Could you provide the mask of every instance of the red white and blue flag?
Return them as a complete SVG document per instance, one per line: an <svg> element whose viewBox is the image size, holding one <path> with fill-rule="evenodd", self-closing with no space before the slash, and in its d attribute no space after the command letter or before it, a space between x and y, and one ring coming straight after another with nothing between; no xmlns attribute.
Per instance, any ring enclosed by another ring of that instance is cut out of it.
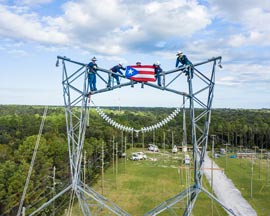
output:
<svg viewBox="0 0 270 216"><path fill-rule="evenodd" d="M155 72L154 66L150 65L143 65L139 66L128 66L126 67L126 71L125 73L126 77L132 80L142 82L146 82L151 81L149 82L154 82L156 81Z"/></svg>

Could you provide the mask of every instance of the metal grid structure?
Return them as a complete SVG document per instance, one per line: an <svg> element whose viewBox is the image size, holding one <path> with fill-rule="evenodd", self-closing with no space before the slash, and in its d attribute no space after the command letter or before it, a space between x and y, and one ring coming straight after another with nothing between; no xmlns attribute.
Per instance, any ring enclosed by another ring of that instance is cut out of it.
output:
<svg viewBox="0 0 270 216"><path fill-rule="evenodd" d="M130 215L125 211L95 191L90 187L81 181L81 174L82 152L86 128L88 120L88 102L89 96L109 91L126 86L133 86L139 84L143 87L144 85L164 91L171 92L183 97L185 102L189 102L189 109L191 125L191 138L193 147L194 177L194 184L159 205L144 215L157 215L165 210L167 210L180 201L188 197L188 201L183 215L190 215L199 193L204 192L212 199L219 203L225 210L233 215L235 215L230 209L226 207L214 196L202 187L203 168L204 158L207 147L209 129L211 118L211 110L214 93L216 65L221 67L221 57L214 57L208 60L195 64L188 70L189 76L187 76L187 92L174 89L172 84L187 72L184 66L168 71L162 72L162 87L152 83L144 82L138 82L127 79L124 75L117 74L125 81L118 85L114 85L110 87L105 87L94 92L89 92L87 64L75 61L65 57L57 56L57 67L62 62L62 78L63 92L65 107L67 132L71 179L71 184L66 188L31 214L34 215L47 206L63 194L71 190L70 205L72 205L76 197L84 215L98 215L99 209L104 208L113 215ZM104 76L111 76L114 72L98 67L97 78L107 86L108 82ZM205 65L211 64L210 71L203 73L198 68L205 69ZM189 78L193 69L194 75L193 79ZM95 204L95 213L91 210ZM172 214L175 215L171 209Z"/></svg>

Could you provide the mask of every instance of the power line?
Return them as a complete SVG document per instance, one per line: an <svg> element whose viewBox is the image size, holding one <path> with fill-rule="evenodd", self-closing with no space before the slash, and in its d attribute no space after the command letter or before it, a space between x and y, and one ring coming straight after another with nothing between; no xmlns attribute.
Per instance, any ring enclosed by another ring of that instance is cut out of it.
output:
<svg viewBox="0 0 270 216"><path fill-rule="evenodd" d="M25 184L23 192L20 203L19 208L17 214L17 216L19 216L21 213L25 197L26 193L29 183L33 168L35 161L35 160L39 146L40 142L40 140L42 133L46 117L48 108L48 106L46 106L44 110L43 116L42 119L40 126L39 133L36 142L32 158L28 173L28 175Z"/></svg>

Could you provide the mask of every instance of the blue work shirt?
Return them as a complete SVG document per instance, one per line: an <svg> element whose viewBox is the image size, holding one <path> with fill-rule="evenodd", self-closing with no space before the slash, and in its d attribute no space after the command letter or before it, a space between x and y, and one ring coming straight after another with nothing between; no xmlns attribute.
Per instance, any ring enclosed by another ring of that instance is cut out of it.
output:
<svg viewBox="0 0 270 216"><path fill-rule="evenodd" d="M185 56L187 55L182 55L181 57L177 57L176 62L176 66L174 67L178 67L179 63L181 63L183 65L188 65L192 66L192 62L188 60L189 59Z"/></svg>
<svg viewBox="0 0 270 216"><path fill-rule="evenodd" d="M97 71L97 67L98 67L96 63L92 62L90 62L87 66L89 70L88 73L96 73Z"/></svg>
<svg viewBox="0 0 270 216"><path fill-rule="evenodd" d="M112 68L111 69L112 72L117 73L117 72L123 75L122 71L120 70L126 70L124 68L119 66L120 65L117 65Z"/></svg>
<svg viewBox="0 0 270 216"><path fill-rule="evenodd" d="M160 74L162 72L162 68L159 66L154 68L155 70L155 74Z"/></svg>

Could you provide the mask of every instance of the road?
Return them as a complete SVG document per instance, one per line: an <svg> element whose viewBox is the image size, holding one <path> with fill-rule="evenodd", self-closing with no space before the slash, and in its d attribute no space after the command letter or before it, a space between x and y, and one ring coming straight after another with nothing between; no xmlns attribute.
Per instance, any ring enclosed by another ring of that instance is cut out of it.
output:
<svg viewBox="0 0 270 216"><path fill-rule="evenodd" d="M240 216L257 216L257 213L255 211L247 201L242 197L241 193L235 186L232 181L228 178L227 177L222 170L214 170L213 173L213 188L214 192L217 197L227 208L232 209L235 215ZM207 154L206 153L204 167L207 168L211 168L211 160ZM204 173L210 185L211 185L211 170L209 169L205 169ZM213 162L213 168L219 168L215 162Z"/></svg>

